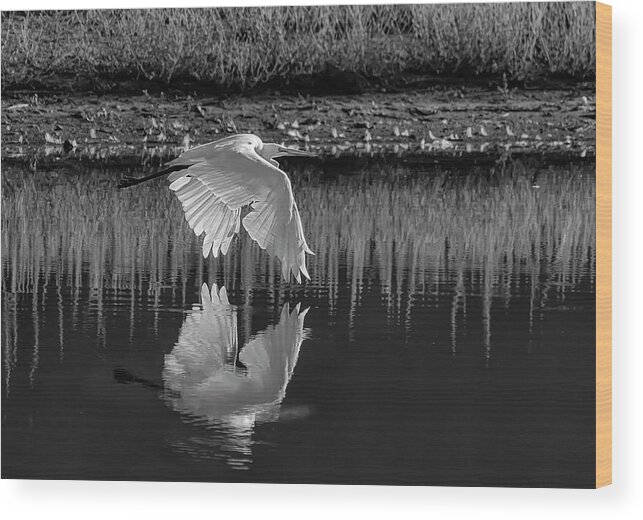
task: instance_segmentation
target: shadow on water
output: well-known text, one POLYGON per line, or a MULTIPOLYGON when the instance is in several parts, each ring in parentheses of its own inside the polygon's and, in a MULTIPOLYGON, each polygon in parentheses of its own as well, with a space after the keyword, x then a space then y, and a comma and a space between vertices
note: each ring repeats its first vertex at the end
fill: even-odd
POLYGON ((11 442, 17 456, 7 464, 17 476, 38 475, 29 453, 36 441, 31 425, 41 417, 51 397, 40 394, 40 387, 62 392, 71 402, 57 405, 64 428, 48 422, 49 432, 77 427, 72 411, 81 408, 94 418, 72 435, 76 442, 95 442, 95 426, 118 425, 122 432, 122 464, 110 449, 94 453, 89 469, 63 455, 39 475, 96 478, 228 480, 236 477, 174 459, 159 476, 142 460, 159 461, 159 445, 199 460, 220 457, 260 481, 428 483, 585 486, 589 479, 583 454, 592 454, 593 311, 595 284, 595 185, 592 169, 581 165, 536 165, 515 161, 504 168, 385 165, 339 171, 312 165, 288 167, 308 243, 317 255, 308 258, 311 281, 301 286, 281 279, 278 263, 242 234, 225 257, 202 259, 199 240, 187 226, 180 206, 163 181, 117 191, 118 171, 98 168, 72 173, 62 170, 36 174, 15 168, 2 169, 3 397, 7 420, 3 418, 3 460, 11 442), (294 426, 280 426, 281 405, 304 339, 303 319, 309 306, 308 323, 314 333, 289 389, 294 426), (190 310, 205 285, 225 286, 234 306, 215 292, 206 296, 218 303, 190 310), (525 444, 534 448, 521 456, 512 442, 526 435, 521 422, 535 425, 525 444), (559 467, 540 461, 547 450, 557 453, 559 467), (504 434, 504 448, 494 455, 485 452, 504 434), (81 398, 70 389, 89 385, 94 392, 81 398), (351 447, 340 460, 330 455, 338 445, 351 447), (111 401, 127 398, 128 415, 111 401), (280 471, 267 462, 280 453, 280 471), (584 439, 570 449, 572 432, 584 439), (505 407, 483 413, 495 400, 505 407), (165 413, 156 408, 159 398, 168 406, 165 413), (481 450, 494 460, 474 458, 481 450), (375 439, 391 446, 381 451, 375 439), (523 473, 530 462, 539 469, 523 473), (360 431, 357 445, 351 432, 360 431))

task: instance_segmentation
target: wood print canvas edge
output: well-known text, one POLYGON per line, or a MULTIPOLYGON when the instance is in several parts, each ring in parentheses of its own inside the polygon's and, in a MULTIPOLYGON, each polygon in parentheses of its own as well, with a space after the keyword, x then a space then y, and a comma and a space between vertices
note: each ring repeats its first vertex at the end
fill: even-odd
POLYGON ((596 475, 596 488, 612 484, 612 317, 611 313, 612 299, 612 242, 611 230, 612 188, 611 143, 612 125, 612 6, 596 2, 596 110, 597 114, 596 207, 597 288, 596 299, 596 475))

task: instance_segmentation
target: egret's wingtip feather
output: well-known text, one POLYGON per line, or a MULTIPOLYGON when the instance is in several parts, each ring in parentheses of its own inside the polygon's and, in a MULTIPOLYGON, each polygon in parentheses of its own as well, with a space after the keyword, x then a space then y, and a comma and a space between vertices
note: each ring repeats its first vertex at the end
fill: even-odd
POLYGON ((201 289, 201 302, 204 306, 211 302, 211 294, 207 284, 203 282, 201 289))
POLYGON ((212 286, 211 293, 211 297, 213 305, 219 305, 220 303, 219 292, 216 283, 213 283, 212 286))
POLYGON ((305 264, 306 263, 302 263, 302 264, 300 267, 300 269, 302 273, 305 277, 306 279, 310 280, 310 276, 305 264))
POLYGON ((222 304, 224 304, 229 305, 229 301, 227 293, 225 286, 220 287, 219 296, 222 304))

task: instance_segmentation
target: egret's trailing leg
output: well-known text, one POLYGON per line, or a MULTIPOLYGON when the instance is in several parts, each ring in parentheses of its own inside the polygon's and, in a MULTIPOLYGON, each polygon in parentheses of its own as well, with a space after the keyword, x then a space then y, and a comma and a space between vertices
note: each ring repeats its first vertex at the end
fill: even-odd
POLYGON ((166 168, 145 177, 140 178, 132 177, 123 177, 119 182, 118 187, 119 189, 126 188, 148 181, 176 171, 179 171, 187 168, 187 166, 173 166, 175 167, 166 168))

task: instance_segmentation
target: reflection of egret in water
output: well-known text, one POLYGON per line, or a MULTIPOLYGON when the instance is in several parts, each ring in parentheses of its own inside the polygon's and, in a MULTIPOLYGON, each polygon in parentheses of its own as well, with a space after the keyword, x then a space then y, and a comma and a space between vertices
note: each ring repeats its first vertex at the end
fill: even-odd
POLYGON ((194 309, 186 317, 176 344, 170 353, 166 356, 162 375, 166 391, 165 397, 173 409, 181 413, 190 422, 205 424, 222 433, 222 439, 193 439, 188 443, 182 442, 175 445, 177 449, 201 452, 215 444, 221 450, 228 453, 225 457, 232 466, 244 469, 251 460, 252 433, 256 424, 279 420, 281 402, 297 361, 301 344, 306 336, 303 326, 307 309, 301 312, 299 304, 291 311, 288 304, 284 305, 278 323, 253 336, 245 346, 239 347, 237 331, 237 308, 229 303, 225 286, 219 290, 213 285, 211 292, 205 283, 201 292, 203 309, 194 309))

